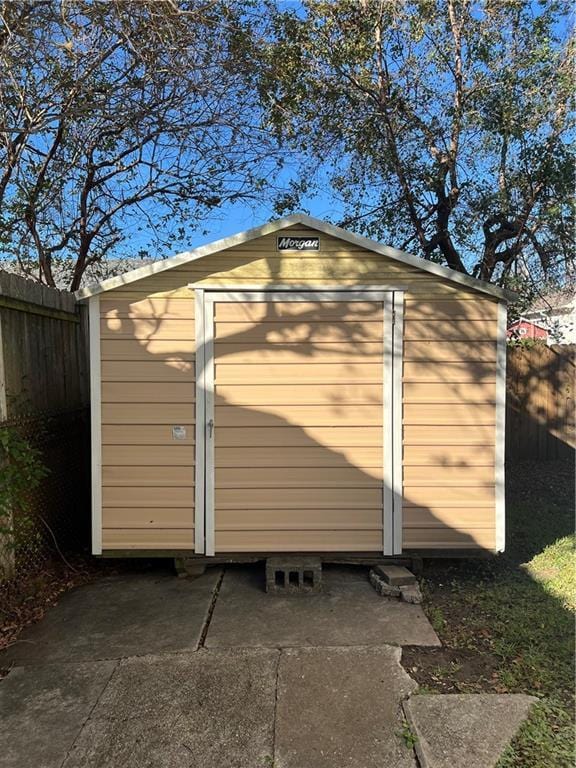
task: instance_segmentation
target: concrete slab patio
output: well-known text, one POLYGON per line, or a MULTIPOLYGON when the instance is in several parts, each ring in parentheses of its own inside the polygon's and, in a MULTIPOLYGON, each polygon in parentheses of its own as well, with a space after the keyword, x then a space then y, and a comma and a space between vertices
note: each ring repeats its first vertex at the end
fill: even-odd
POLYGON ((279 652, 267 650, 243 649, 234 651, 207 652, 129 659, 120 663, 108 686, 63 764, 63 768, 206 768, 269 768, 272 759, 276 680, 279 652))
POLYGON ((413 752, 402 740, 401 700, 418 687, 400 665, 401 649, 389 646, 384 647, 296 648, 283 650, 279 665, 275 752, 275 768, 302 768, 306 766, 317 768, 381 768, 388 765, 397 768, 417 768, 413 752))
POLYGON ((46 615, 43 621, 26 629, 16 644, 0 657, 0 665, 48 663, 64 661, 90 661, 164 652, 196 650, 203 629, 214 590, 221 573, 220 569, 210 569, 201 577, 192 581, 177 579, 172 571, 158 571, 146 574, 133 574, 105 578, 74 590, 63 596, 58 605, 46 615))
POLYGON ((367 569, 336 567, 325 567, 323 575, 323 593, 316 595, 302 596, 282 596, 267 594, 264 590, 264 574, 260 568, 234 568, 226 571, 212 618, 205 647, 260 647, 382 645, 415 645, 436 646, 441 644, 420 606, 410 605, 378 596, 368 581, 367 569))
POLYGON ((421 768, 453 768, 460 765, 469 768, 493 768, 505 748, 510 742, 521 724, 526 718, 533 704, 538 700, 534 697, 520 694, 510 695, 486 694, 451 694, 445 695, 420 695, 412 697, 403 704, 407 718, 417 737, 416 750, 421 768))
POLYGON ((111 677, 117 662, 106 661, 95 663, 67 664, 53 664, 34 667, 14 669, 0 684, 0 764, 5 768, 23 768, 27 766, 38 768, 51 768, 62 765, 68 751, 81 730, 111 677))
MULTIPOLYGON (((402 644, 439 644, 438 638, 419 607, 377 597, 368 582, 366 569, 326 569, 325 591, 318 596, 281 598, 263 593, 263 568, 226 570, 222 583, 217 569, 196 580, 182 580, 163 572, 108 578, 70 593, 0 659, 0 667, 14 666, 0 685, 0 756, 5 768, 305 768, 416 768, 416 757, 410 742, 403 739, 403 702, 417 687, 400 664, 402 644)), ((496 733, 503 709, 483 709, 479 696, 475 710, 454 710, 453 720, 436 716, 441 733, 439 752, 448 762, 430 763, 430 768, 461 764, 462 756, 468 757, 469 729, 496 733), (483 722, 492 710, 497 721, 483 722), (442 740, 444 731, 449 736, 448 747, 442 740)), ((419 711, 415 714, 423 741, 434 751, 434 717, 419 711)), ((438 700, 458 697, 417 697, 410 701, 438 700)))

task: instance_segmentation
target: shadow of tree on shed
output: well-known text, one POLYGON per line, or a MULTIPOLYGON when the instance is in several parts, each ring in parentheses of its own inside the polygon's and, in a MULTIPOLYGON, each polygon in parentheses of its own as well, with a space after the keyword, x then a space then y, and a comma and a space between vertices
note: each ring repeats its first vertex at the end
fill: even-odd
MULTIPOLYGON (((256 490, 247 509, 260 497, 261 519, 272 504, 282 504, 304 523, 302 512, 308 509, 305 491, 310 490, 322 507, 340 509, 369 531, 380 525, 381 461, 373 459, 380 439, 375 437, 381 418, 381 383, 376 375, 372 383, 363 379, 366 364, 378 359, 382 318, 374 303, 354 304, 355 321, 343 324, 341 311, 351 311, 348 303, 279 305, 273 302, 262 306, 256 327, 249 317, 229 329, 224 341, 216 343, 217 365, 252 380, 260 375, 259 384, 281 382, 271 362, 255 362, 254 352, 261 359, 263 342, 273 348, 274 359, 307 361, 299 373, 310 371, 310 365, 334 365, 333 382, 327 394, 319 385, 323 380, 284 380, 295 408, 312 409, 315 403, 322 412, 322 423, 302 426, 302 419, 286 416, 285 402, 255 407, 220 394, 216 403, 215 450, 239 447, 237 458, 216 470, 216 489, 234 513, 232 497, 246 499, 247 482, 256 490), (250 431, 266 430, 271 435, 282 436, 282 447, 250 442, 250 431), (324 437, 338 429, 355 429, 354 445, 338 445, 324 437), (330 488, 323 488, 313 479, 312 465, 333 470, 330 488), (311 476, 305 489, 290 468, 301 467, 311 476), (274 454, 281 447, 285 458, 275 466, 274 454), (374 425, 373 429, 357 416, 360 409, 374 425), (360 378, 343 386, 339 377, 352 379, 359 370, 360 378), (277 487, 288 488, 289 494, 272 492, 277 487), (231 483, 225 474, 243 478, 231 483), (223 431, 230 445, 219 442, 223 431)), ((433 339, 413 343, 406 366, 427 366, 430 373, 426 380, 413 383, 413 395, 406 407, 415 413, 405 419, 407 432, 421 430, 415 463, 405 468, 405 505, 407 548, 417 548, 423 541, 409 540, 410 525, 418 532, 421 540, 429 530, 448 533, 438 510, 462 515, 461 529, 489 528, 492 522, 478 526, 477 520, 487 513, 491 519, 494 493, 493 463, 494 379, 495 338, 474 347, 478 336, 470 331, 469 339, 454 341, 454 314, 436 314, 429 321, 439 324, 433 339), (450 363, 452 345, 467 344, 469 361, 450 363), (449 444, 444 448, 433 447, 448 417, 451 423, 449 444), (439 334, 447 349, 435 353, 439 334), (468 471, 476 473, 473 486, 465 475, 468 471), (466 388, 472 401, 460 403, 466 388), (436 504, 425 501, 435 493, 436 504), (445 384, 442 396, 437 386, 445 384)), ((174 345, 161 351, 157 336, 164 320, 146 313, 146 298, 137 310, 141 317, 115 317, 109 330, 127 338, 136 335, 140 338, 138 356, 190 373, 192 353, 178 351, 182 340, 173 339, 174 345)), ((480 541, 461 530, 454 535, 459 548, 493 548, 493 542, 480 541)), ((429 302, 422 302, 420 326, 426 325, 429 302)))

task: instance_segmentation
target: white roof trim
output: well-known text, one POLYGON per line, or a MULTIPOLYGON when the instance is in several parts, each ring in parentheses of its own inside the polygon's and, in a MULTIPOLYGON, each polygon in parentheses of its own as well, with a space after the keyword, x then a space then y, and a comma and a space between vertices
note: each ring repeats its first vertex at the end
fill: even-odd
POLYGON ((311 228, 392 259, 435 275, 441 278, 490 295, 503 301, 514 301, 517 297, 515 293, 448 268, 366 238, 324 221, 302 214, 295 214, 213 242, 168 258, 85 287, 75 292, 76 300, 84 300, 97 294, 121 287, 161 272, 195 261, 204 257, 295 225, 300 225, 311 228))
POLYGON ((523 315, 508 325, 508 330, 513 328, 523 322, 527 323, 543 330, 549 331, 550 329, 546 326, 541 324, 530 318, 525 315, 523 315))

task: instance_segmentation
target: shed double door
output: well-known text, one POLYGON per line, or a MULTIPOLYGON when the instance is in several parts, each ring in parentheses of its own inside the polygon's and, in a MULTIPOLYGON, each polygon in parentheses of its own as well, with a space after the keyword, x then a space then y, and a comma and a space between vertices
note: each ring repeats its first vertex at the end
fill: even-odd
POLYGON ((381 291, 284 292, 205 292, 200 296, 203 307, 203 344, 199 351, 198 441, 202 444, 203 486, 197 493, 197 506, 204 507, 204 518, 197 517, 197 530, 204 535, 204 553, 341 552, 393 552, 394 522, 392 477, 393 425, 393 294, 381 291))

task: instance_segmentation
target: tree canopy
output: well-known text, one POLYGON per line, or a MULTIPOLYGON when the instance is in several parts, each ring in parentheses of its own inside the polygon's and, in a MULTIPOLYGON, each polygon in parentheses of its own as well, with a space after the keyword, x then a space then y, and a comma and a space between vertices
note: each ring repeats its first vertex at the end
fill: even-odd
MULTIPOLYGON (((334 194, 343 201, 346 213, 343 224, 466 273, 503 284, 517 279, 553 280, 573 269, 573 158, 570 151, 573 127, 573 51, 565 3, 546 0, 534 4, 523 0, 406 0, 397 3, 386 0, 309 0, 296 9, 273 3, 270 7, 270 43, 266 51, 261 88, 279 139, 306 152, 316 173, 328 177, 334 194)), ((298 205, 298 192, 311 191, 305 184, 279 203, 282 210, 298 205)))
POLYGON ((109 0, 41 0, 32 3, 7 0, 0 5, 0 248, 28 274, 51 285, 64 270, 70 288, 77 289, 86 271, 127 256, 156 256, 189 237, 213 211, 228 211, 239 200, 272 201, 280 214, 311 205, 319 191, 323 203, 343 211, 339 224, 485 280, 525 287, 574 279, 573 114, 573 50, 567 4, 561 0, 315 0, 286 4, 277 0, 109 0))
POLYGON ((170 248, 171 237, 186 238, 208 212, 233 201, 253 197, 263 189, 276 161, 277 148, 268 132, 262 129, 257 95, 246 72, 245 40, 251 31, 241 3, 156 0, 96 2, 77 0, 42 0, 38 2, 3 2, 0 12, 0 245, 4 253, 18 260, 23 271, 52 285, 65 266, 68 286, 76 290, 86 269, 122 252, 122 244, 136 235, 143 254, 170 248))

